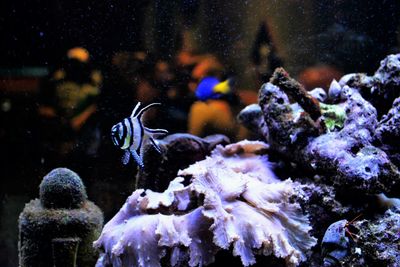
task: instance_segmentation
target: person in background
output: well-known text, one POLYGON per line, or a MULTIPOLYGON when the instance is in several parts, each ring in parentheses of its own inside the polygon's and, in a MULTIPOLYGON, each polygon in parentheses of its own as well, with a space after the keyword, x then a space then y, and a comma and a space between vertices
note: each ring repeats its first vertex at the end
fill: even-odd
POLYGON ((97 109, 97 98, 100 92, 102 81, 102 77, 101 72, 93 67, 90 62, 90 54, 85 48, 79 47, 75 47, 68 50, 66 58, 62 64, 52 72, 47 80, 41 88, 38 114, 42 117, 42 121, 53 122, 50 124, 46 124, 44 131, 49 139, 43 141, 49 146, 56 149, 58 154, 62 155, 66 155, 78 150, 87 154, 94 154, 96 149, 98 138, 93 137, 99 135, 95 130, 95 126, 89 123, 92 119, 97 109))

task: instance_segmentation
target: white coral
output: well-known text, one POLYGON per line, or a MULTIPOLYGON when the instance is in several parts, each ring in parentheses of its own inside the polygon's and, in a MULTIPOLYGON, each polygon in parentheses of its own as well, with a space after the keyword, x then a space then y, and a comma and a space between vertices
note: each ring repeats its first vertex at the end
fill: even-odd
POLYGON ((115 266, 161 266, 160 260, 168 255, 169 262, 173 267, 187 261, 190 266, 200 266, 212 263, 217 250, 233 248, 233 254, 240 257, 243 265, 247 266, 255 263, 255 254, 272 255, 285 259, 288 266, 295 266, 305 259, 305 253, 316 244, 316 239, 308 234, 310 227, 307 218, 297 203, 290 203, 289 199, 294 193, 293 187, 297 185, 290 180, 281 181, 277 179, 270 169, 267 157, 259 154, 268 147, 262 142, 244 141, 224 147, 219 146, 213 152, 211 156, 202 161, 196 163, 178 173, 179 177, 172 181, 168 189, 162 193, 156 193, 149 190, 136 190, 128 199, 122 208, 110 222, 106 224, 100 237, 94 244, 96 248, 101 248, 103 253, 96 266, 111 264, 115 266), (190 180, 190 185, 184 186, 184 177, 190 180))

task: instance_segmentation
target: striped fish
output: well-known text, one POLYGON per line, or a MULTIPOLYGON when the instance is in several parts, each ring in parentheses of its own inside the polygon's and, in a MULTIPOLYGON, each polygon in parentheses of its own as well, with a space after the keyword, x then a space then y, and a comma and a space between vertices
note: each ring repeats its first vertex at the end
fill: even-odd
POLYGON ((152 107, 161 104, 159 103, 154 103, 150 104, 143 108, 139 110, 141 104, 139 101, 133 110, 133 111, 130 117, 125 119, 112 127, 111 134, 112 142, 117 146, 125 151, 122 160, 123 164, 127 164, 129 161, 131 155, 142 170, 144 168, 143 159, 143 154, 142 146, 144 142, 150 141, 156 150, 161 154, 161 150, 156 141, 154 137, 159 134, 166 134, 169 132, 164 129, 151 129, 144 126, 142 121, 142 117, 145 111, 152 107))

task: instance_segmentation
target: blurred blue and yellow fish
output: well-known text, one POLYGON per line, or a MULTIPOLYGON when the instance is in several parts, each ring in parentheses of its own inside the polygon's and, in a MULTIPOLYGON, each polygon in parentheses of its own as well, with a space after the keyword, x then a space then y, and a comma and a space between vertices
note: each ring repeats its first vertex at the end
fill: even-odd
POLYGON ((232 79, 228 79, 222 82, 217 79, 218 78, 212 77, 206 77, 202 79, 198 85, 195 93, 197 98, 200 100, 205 101, 209 99, 217 99, 224 95, 229 94, 232 90, 232 79))

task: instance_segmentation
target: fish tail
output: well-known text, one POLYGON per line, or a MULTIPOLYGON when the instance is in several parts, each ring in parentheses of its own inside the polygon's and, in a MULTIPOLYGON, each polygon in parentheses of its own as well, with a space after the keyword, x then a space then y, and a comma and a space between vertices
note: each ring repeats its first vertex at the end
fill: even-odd
POLYGON ((213 90, 215 93, 226 94, 230 92, 231 90, 232 84, 231 79, 228 79, 222 82, 221 82, 214 86, 213 90))

